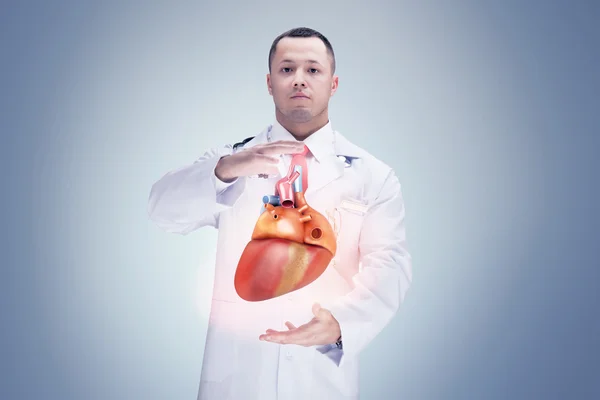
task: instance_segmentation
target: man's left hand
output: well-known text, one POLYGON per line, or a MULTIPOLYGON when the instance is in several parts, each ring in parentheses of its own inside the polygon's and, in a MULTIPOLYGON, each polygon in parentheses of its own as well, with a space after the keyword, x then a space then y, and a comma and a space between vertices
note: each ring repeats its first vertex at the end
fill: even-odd
POLYGON ((317 345, 322 345, 333 344, 337 341, 341 334, 339 323, 333 316, 329 310, 320 307, 319 303, 315 303, 312 308, 314 318, 306 324, 296 327, 290 322, 286 322, 286 326, 288 327, 288 331, 278 331, 271 329, 267 329, 266 333, 259 336, 259 340, 282 344, 295 344, 307 347, 317 345))

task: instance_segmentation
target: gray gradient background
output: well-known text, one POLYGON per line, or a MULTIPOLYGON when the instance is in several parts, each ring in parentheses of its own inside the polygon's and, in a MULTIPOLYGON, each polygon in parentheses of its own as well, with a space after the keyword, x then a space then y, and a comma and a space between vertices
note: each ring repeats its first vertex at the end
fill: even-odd
POLYGON ((1 76, 1 263, 0 399, 195 399, 201 368, 217 232, 207 228, 185 237, 163 233, 146 218, 147 197, 152 183, 169 170, 190 163, 206 149, 257 134, 274 117, 272 100, 266 91, 267 53, 274 36, 294 26, 311 26, 328 35, 337 54, 340 87, 330 106, 335 128, 395 168, 404 187, 410 248, 414 258, 414 284, 399 315, 362 355, 361 395, 368 399, 600 399, 600 351, 598 231, 600 45, 599 2, 397 2, 351 5, 297 2, 256 4, 181 2, 177 4, 56 2, 5 2, 0 10, 1 76))

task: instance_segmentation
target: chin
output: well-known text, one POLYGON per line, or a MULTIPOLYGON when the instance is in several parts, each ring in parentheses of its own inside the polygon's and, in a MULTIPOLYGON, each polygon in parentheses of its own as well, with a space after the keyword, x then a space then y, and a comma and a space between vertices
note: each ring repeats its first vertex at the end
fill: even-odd
POLYGON ((291 121, 297 123, 304 123, 308 122, 312 120, 313 116, 310 110, 305 108, 299 108, 291 110, 287 114, 286 112, 286 117, 291 121))

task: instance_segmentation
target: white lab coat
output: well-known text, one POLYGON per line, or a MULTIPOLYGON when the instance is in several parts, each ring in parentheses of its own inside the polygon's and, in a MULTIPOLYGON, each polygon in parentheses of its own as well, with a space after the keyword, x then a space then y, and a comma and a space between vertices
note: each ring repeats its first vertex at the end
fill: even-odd
MULTIPOLYGON (((234 290, 234 274, 241 255, 250 238, 261 209, 263 195, 272 194, 279 175, 268 179, 248 177, 239 178, 232 184, 221 183, 213 173, 219 158, 234 151, 231 145, 209 150, 192 164, 167 173, 152 186, 149 201, 149 217, 165 231, 185 235, 201 227, 212 226, 218 229, 215 280, 198 399, 221 400, 315 400, 358 399, 358 355, 394 316, 412 281, 412 262, 405 245, 405 211, 399 181, 391 168, 331 129, 329 124, 307 139, 306 143, 315 155, 308 166, 309 181, 305 196, 308 204, 328 218, 337 234, 337 254, 322 275, 307 287, 274 299, 255 303, 242 300, 234 290), (259 341, 258 337, 268 329, 286 330, 285 320, 299 326, 313 318, 311 307, 316 301, 329 310, 340 324, 343 342, 342 351, 334 345, 308 347, 259 341), (353 157, 349 166, 339 155, 353 157)), ((273 140, 295 140, 276 122, 244 145, 244 149, 267 141, 269 131, 273 140)))

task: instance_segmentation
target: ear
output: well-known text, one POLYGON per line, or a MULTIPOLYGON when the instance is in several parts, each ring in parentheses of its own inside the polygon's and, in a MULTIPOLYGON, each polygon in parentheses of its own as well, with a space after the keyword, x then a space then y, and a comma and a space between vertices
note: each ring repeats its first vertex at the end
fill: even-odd
POLYGON ((332 81, 330 96, 333 96, 337 90, 339 83, 339 77, 336 75, 334 75, 332 81))
POLYGON ((272 89, 270 77, 270 74, 268 74, 266 75, 267 85, 268 91, 271 96, 272 96, 272 89))

